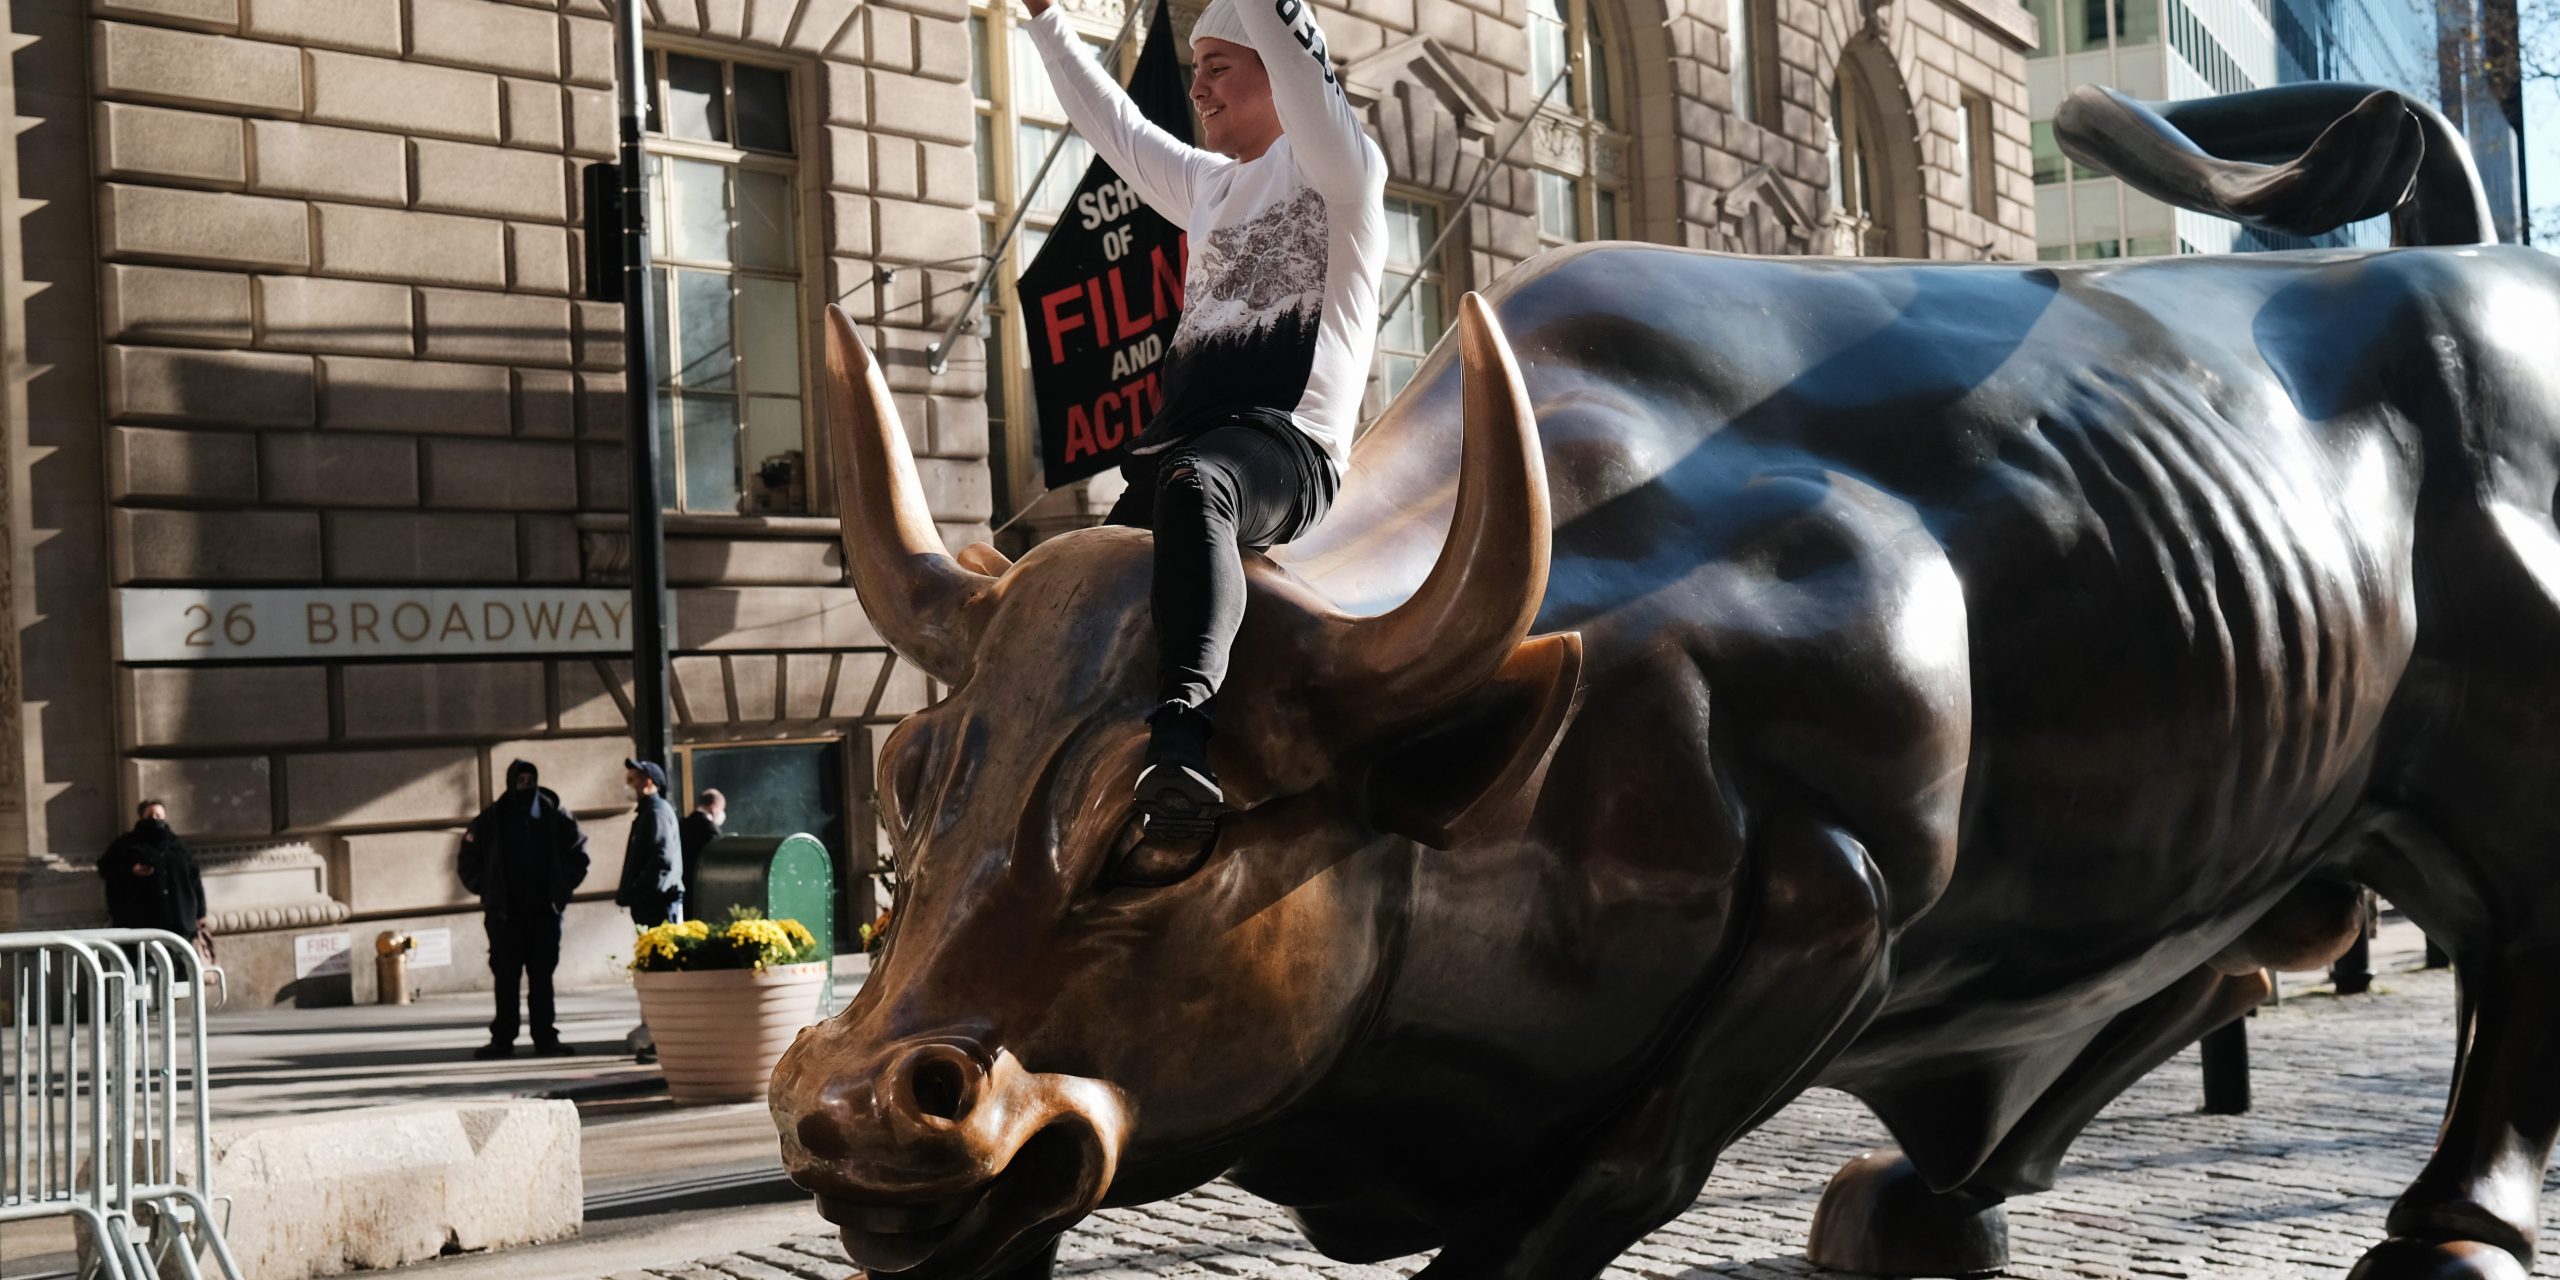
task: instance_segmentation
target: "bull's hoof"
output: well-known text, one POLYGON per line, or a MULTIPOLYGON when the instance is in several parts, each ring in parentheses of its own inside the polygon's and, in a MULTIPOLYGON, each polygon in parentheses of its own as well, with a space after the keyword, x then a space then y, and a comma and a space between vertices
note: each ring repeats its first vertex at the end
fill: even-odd
POLYGON ((2512 1254, 2500 1247, 2475 1241, 2429 1242, 2410 1238, 2392 1238, 2368 1251, 2349 1274, 2348 1280, 2528 1280, 2527 1268, 2512 1254))
POLYGON ((1847 1163, 1832 1177, 1813 1219, 1807 1250, 1809 1260, 1824 1268, 1878 1276, 1917 1277, 1963 1277, 1983 1275, 2002 1269, 2009 1260, 2005 1207, 1999 1202, 1961 1194, 1934 1193, 1899 1151, 1869 1152, 1847 1163))

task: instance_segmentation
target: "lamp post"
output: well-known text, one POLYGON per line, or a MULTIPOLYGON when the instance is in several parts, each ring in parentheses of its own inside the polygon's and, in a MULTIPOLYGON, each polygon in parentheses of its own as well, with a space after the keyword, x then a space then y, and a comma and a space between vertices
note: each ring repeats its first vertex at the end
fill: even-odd
MULTIPOLYGON (((635 757, 672 768, 671 711, 668 687, 669 641, 664 560, 664 518, 659 499, 661 458, 652 331, 658 312, 652 275, 648 217, 649 176, 643 144, 648 79, 641 29, 641 0, 622 0, 616 15, 617 60, 620 67, 619 180, 621 247, 620 295, 624 305, 625 390, 629 460, 628 527, 632 594, 634 694, 632 724, 635 757)), ((590 251, 591 263, 603 256, 590 251)))

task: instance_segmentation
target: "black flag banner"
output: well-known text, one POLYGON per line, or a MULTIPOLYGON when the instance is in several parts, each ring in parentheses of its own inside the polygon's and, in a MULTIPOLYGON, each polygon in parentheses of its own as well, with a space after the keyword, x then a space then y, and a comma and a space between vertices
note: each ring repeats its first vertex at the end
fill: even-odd
MULTIPOLYGON (((1135 192, 1100 159, 1093 161, 1050 235, 1017 282, 1019 309, 1025 328, 1046 484, 1051 489, 1117 467, 1163 397, 1158 371, 1183 307, 1184 233, 1141 203, 1135 192)), ((1187 144, 1193 136, 1166 0, 1155 0, 1156 8, 1127 92, 1147 119, 1187 144)))

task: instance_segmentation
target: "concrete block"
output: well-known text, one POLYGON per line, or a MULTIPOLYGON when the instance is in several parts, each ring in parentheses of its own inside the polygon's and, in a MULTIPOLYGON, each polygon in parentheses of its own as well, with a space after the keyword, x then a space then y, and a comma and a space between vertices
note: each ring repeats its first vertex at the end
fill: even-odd
POLYGON ((567 179, 560 155, 490 146, 419 139, 413 142, 418 180, 418 208, 562 222, 567 216, 567 179))
POLYGON ((876 69, 902 72, 914 70, 914 18, 907 13, 874 5, 861 10, 857 19, 867 43, 867 62, 876 69))
POLYGON ((504 129, 508 145, 558 152, 566 145, 566 127, 563 100, 559 85, 544 81, 509 79, 503 83, 504 129))
POLYGON ((570 148, 576 156, 594 159, 611 159, 617 154, 618 128, 613 97, 608 91, 592 89, 571 89, 566 92, 570 148))
POLYGON ((564 1238, 577 1233, 582 1205, 579 1126, 574 1103, 526 1099, 491 1099, 313 1114, 216 1127, 213 1184, 232 1201, 231 1247, 245 1273, 267 1280, 293 1280, 430 1261, 449 1248, 473 1252, 564 1238))
POLYGON ((220 582, 307 582, 319 579, 321 559, 317 516, 304 512, 212 511, 147 509, 117 509, 111 513, 116 527, 117 581, 122 584, 220 582))
POLYGON ((470 290, 423 288, 418 291, 422 311, 424 353, 433 359, 567 366, 571 363, 570 303, 565 299, 470 290))
MULTIPOLYGON (((347 878, 341 893, 357 915, 397 912, 404 914, 463 908, 477 915, 478 899, 462 887, 457 867, 461 831, 448 829, 349 835, 341 837, 346 847, 347 878)), ((477 919, 455 931, 456 952, 460 953, 466 938, 481 935, 477 919)), ((428 971, 412 970, 413 982, 428 971)), ((457 953, 455 968, 463 968, 463 957, 457 953)))
POLYGON ((475 815, 481 806, 475 751, 465 745, 394 750, 347 750, 287 756, 283 767, 287 826, 299 830, 345 826, 371 826, 463 821, 475 815))
POLYGON ((550 725, 544 664, 538 661, 511 662, 428 662, 349 665, 343 672, 345 734, 351 739, 460 737, 478 739, 546 731, 550 725))
POLYGON ((571 234, 565 227, 520 223, 508 225, 509 283, 514 290, 568 295, 573 289, 571 234))
POLYGON ((836 540, 755 538, 749 539, 685 537, 668 539, 665 565, 670 583, 687 586, 746 585, 839 586, 846 580, 840 544, 836 540))
POLYGON ((833 674, 833 692, 828 701, 827 718, 842 721, 860 720, 867 716, 878 691, 889 655, 883 651, 843 653, 833 674))
POLYGON ((330 512, 325 519, 328 542, 327 571, 331 581, 356 581, 479 583, 512 581, 516 576, 516 545, 514 521, 503 514, 469 514, 389 512, 330 512))
MULTIPOLYGON (((852 20, 858 8, 858 0, 801 0, 791 28, 785 39, 785 46, 795 52, 815 54, 826 51, 835 44, 840 33, 858 28, 858 24, 852 20)), ((859 58, 858 51, 843 56, 859 58)))
POLYGON ((778 719, 781 669, 778 654, 740 654, 726 660, 732 695, 735 700, 737 721, 742 724, 770 723, 778 719))
POLYGON ((964 20, 968 12, 969 0, 894 0, 880 0, 884 5, 909 11, 922 17, 953 21, 964 20))
POLYGON ((670 660, 670 694, 679 723, 687 725, 724 726, 733 722, 724 668, 719 657, 706 655, 679 655, 670 660))
POLYGON ((239 0, 93 0, 93 7, 100 13, 117 16, 131 16, 160 24, 225 29, 236 27, 239 21, 239 0))
POLYGON ((380 127, 401 132, 471 141, 497 142, 501 137, 500 78, 490 74, 359 55, 313 50, 309 54, 311 93, 310 118, 325 122, 380 127))
POLYGON ((935 395, 930 397, 931 453, 942 457, 985 458, 989 450, 989 411, 983 397, 935 395))
POLYGON ((782 655, 780 719, 801 723, 812 722, 823 718, 829 683, 835 673, 836 655, 795 653, 782 655))
POLYGON ((299 115, 305 107, 301 52, 289 46, 232 37, 116 22, 99 22, 94 29, 92 48, 93 86, 102 95, 167 104, 227 108, 261 114, 299 115))
POLYGON ((991 485, 988 469, 981 459, 920 458, 915 460, 928 508, 938 522, 982 521, 988 519, 992 510, 991 485))
POLYGON ((870 73, 870 126, 877 131, 955 144, 969 144, 974 128, 974 107, 967 85, 876 69, 870 73))
POLYGON ((395 134, 282 121, 251 121, 252 189, 265 194, 292 195, 401 206, 410 200, 409 171, 405 141, 395 134))
POLYGON ((923 190, 922 165, 919 158, 919 144, 908 139, 885 135, 875 135, 871 138, 873 151, 871 166, 873 191, 884 200, 914 200, 921 197, 923 190))
POLYGON ((969 148, 927 143, 921 145, 921 181, 923 197, 931 203, 954 208, 973 208, 978 200, 978 175, 973 151, 969 148))
POLYGON ((250 196, 108 183, 103 188, 100 206, 102 249, 110 258, 144 258, 301 271, 311 262, 309 215, 301 202, 250 196))
POLYGON ((562 21, 567 56, 566 79, 571 84, 607 88, 615 83, 615 56, 613 46, 613 26, 610 20, 568 15, 562 21))
POLYGON ((207 837, 260 836, 274 831, 269 758, 259 755, 176 759, 128 758, 123 762, 127 794, 140 798, 157 798, 167 803, 173 823, 193 841, 202 844, 207 837))
POLYGON ((160 267, 115 264, 106 267, 101 299, 105 332, 110 340, 159 343, 198 343, 224 346, 247 345, 251 336, 250 276, 236 274, 160 267))
POLYGON ((505 223, 485 219, 334 204, 315 205, 319 268, 331 275, 501 289, 507 281, 505 223))
POLYGON ((407 356, 416 350, 411 290, 404 285, 297 276, 263 276, 256 279, 261 346, 288 350, 407 356))
POLYGON ((577 345, 577 363, 584 369, 620 369, 624 363, 624 346, 623 305, 595 302, 581 299, 574 304, 578 322, 577 345))
POLYGON ((347 507, 415 507, 420 491, 417 442, 405 437, 334 433, 273 432, 259 437, 259 470, 261 497, 269 505, 347 507))
POLYGON ((189 502, 254 503, 257 497, 257 438, 251 434, 178 429, 112 427, 107 451, 110 497, 120 501, 180 500, 189 502))
MULTIPOLYGON (((830 127, 824 130, 824 183, 830 189, 848 192, 867 192, 872 186, 870 136, 854 128, 830 127)), ((867 208, 862 213, 863 235, 867 240, 869 216, 867 208)))
POLYGON ((550 13, 484 0, 410 0, 410 56, 414 59, 558 80, 561 74, 559 20, 550 13))
POLYGON ((519 517, 521 579, 529 583, 567 584, 579 582, 583 576, 580 536, 572 517, 564 515, 527 515, 519 517))
POLYGON ((677 590, 675 650, 690 652, 753 650, 817 650, 882 647, 884 642, 864 614, 852 588, 726 587, 677 590))
POLYGON ((533 739, 494 743, 488 748, 489 772, 487 782, 493 796, 503 787, 504 772, 513 760, 528 760, 540 770, 541 784, 554 790, 571 811, 627 809, 635 803, 624 785, 623 760, 631 755, 631 743, 626 737, 608 737, 533 739))
MULTIPOLYGON (((976 252, 980 231, 974 219, 957 216, 949 209, 912 202, 884 201, 873 202, 876 213, 876 255, 886 261, 908 263, 950 261, 976 252)), ((830 247, 833 252, 855 254, 855 247, 841 243, 830 247)))
POLYGON ((915 35, 915 69, 918 75, 959 83, 969 79, 971 67, 970 31, 967 23, 924 19, 917 21, 915 35))
POLYGON ((620 373, 581 373, 577 375, 579 386, 580 433, 584 438, 621 440, 628 436, 628 428, 623 392, 624 380, 620 373))
POLYGON ((932 691, 930 679, 921 669, 912 663, 893 658, 893 663, 875 695, 866 714, 871 719, 898 719, 922 709, 930 703, 932 691))
POLYGON ((177 349, 117 345, 106 350, 110 414, 119 421, 189 421, 252 427, 309 426, 315 417, 311 361, 307 356, 269 353, 177 349))
POLYGON ((564 660, 554 665, 560 709, 559 726, 564 732, 585 729, 621 731, 629 726, 626 708, 633 696, 628 662, 581 660, 564 660))
POLYGON ((844 61, 831 59, 824 63, 820 87, 825 125, 865 127, 870 119, 870 75, 867 70, 844 61))
POLYGON ((500 435, 510 434, 510 376, 502 367, 329 355, 320 357, 323 385, 320 420, 323 426, 337 429, 411 431, 439 434, 500 435))
POLYGON ((341 49, 396 56, 403 50, 399 0, 247 0, 247 33, 287 44, 341 49))
POLYGON ((242 123, 237 117, 121 103, 100 103, 97 107, 95 142, 101 176, 151 179, 160 183, 235 189, 247 180, 242 123))
POLYGON ((560 371, 521 369, 515 371, 516 401, 516 430, 519 435, 567 440, 575 435, 575 375, 560 371))
MULTIPOLYGON (((588 838, 589 870, 580 890, 586 894, 609 894, 617 888, 633 820, 632 810, 627 807, 616 813, 581 818, 582 829, 588 838)), ((616 909, 612 924, 619 926, 606 933, 619 956, 627 956, 633 929, 626 912, 616 909)), ((564 941, 564 961, 568 958, 569 943, 564 941)))
POLYGON ((441 508, 567 512, 575 509, 577 472, 572 444, 514 440, 431 439, 425 442, 425 504, 441 508))
POLYGON ((130 750, 186 749, 322 742, 329 738, 329 693, 326 667, 312 666, 189 667, 123 668, 120 673, 125 745, 130 750))
POLYGON ((580 450, 580 510, 623 511, 627 509, 628 477, 629 462, 626 449, 620 445, 581 445, 580 450))

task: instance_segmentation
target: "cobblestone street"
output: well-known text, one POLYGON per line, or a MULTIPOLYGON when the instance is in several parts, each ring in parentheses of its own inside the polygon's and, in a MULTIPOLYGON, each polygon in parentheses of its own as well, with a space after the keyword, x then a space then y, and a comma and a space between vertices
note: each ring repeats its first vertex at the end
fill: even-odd
MULTIPOLYGON (((2144 1080, 2100 1117, 2077 1146, 2056 1190, 2010 1205, 2014 1262, 2007 1275, 2026 1278, 2338 1276, 2381 1235, 2384 1213, 2429 1151, 2450 1074, 2454 983, 2449 973, 2406 971, 2416 957, 2400 950, 2370 996, 2340 999, 2319 991, 2261 1011, 2251 1025, 2255 1110, 2239 1118, 2200 1115, 2201 1072, 2193 1049, 2144 1080)), ((1608 1272, 1614 1280, 1753 1280, 1828 1275, 1801 1258, 1806 1228, 1825 1180, 1842 1161, 1886 1139, 1878 1123, 1846 1096, 1822 1091, 1802 1099, 1728 1153, 1699 1203, 1608 1272)), ((1199 1276, 1350 1280, 1392 1280, 1421 1268, 1423 1256, 1380 1267, 1333 1264, 1308 1248, 1277 1210, 1221 1183, 1165 1204, 1098 1214, 1067 1238, 1060 1272, 1100 1280, 1199 1276)), ((617 1280, 844 1280, 849 1266, 830 1233, 815 1229, 769 1247, 621 1277, 617 1280)), ((2559 1274, 2547 1252, 2536 1274, 2559 1274)))

